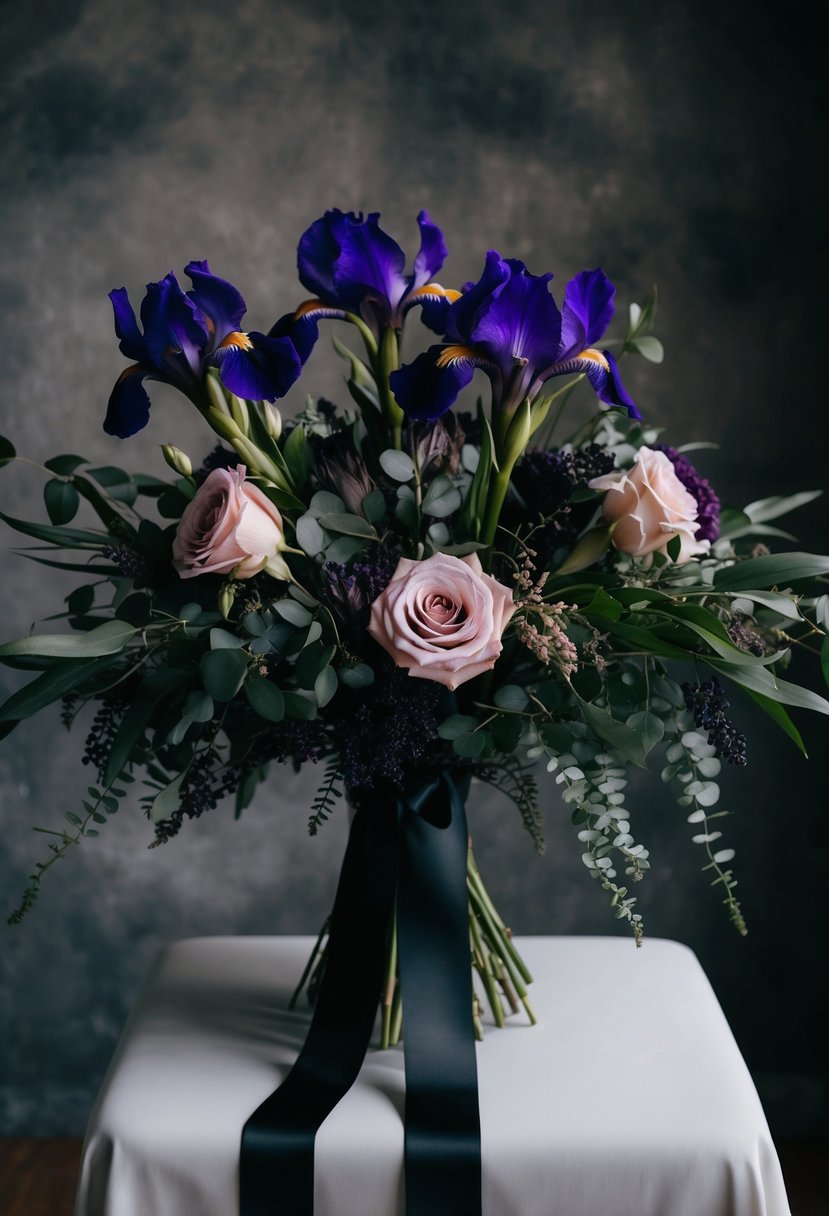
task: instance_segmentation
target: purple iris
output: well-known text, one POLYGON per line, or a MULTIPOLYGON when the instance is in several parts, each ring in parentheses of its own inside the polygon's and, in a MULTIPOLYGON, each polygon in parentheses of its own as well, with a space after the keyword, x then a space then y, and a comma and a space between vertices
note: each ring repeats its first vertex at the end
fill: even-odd
POLYGON ((422 240, 410 273, 405 273, 406 257, 399 244, 379 227, 379 213, 362 214, 332 209, 310 226, 300 239, 297 258, 300 282, 316 296, 276 323, 270 334, 291 334, 305 359, 317 338, 316 320, 325 317, 343 319, 356 315, 371 331, 377 340, 386 328, 401 329, 407 311, 415 305, 422 305, 424 322, 437 333, 443 333, 448 306, 460 295, 430 281, 443 265, 447 253, 443 235, 424 210, 416 217, 422 240))
POLYGON ((594 348, 613 316, 615 288, 600 269, 581 272, 566 285, 561 313, 547 288, 552 274, 531 275, 519 259, 504 259, 495 251, 488 251, 481 279, 468 287, 446 312, 445 345, 436 345, 391 375, 390 382, 395 398, 409 418, 434 421, 453 405, 461 389, 470 382, 477 366, 486 372, 493 385, 493 407, 496 412, 512 412, 524 399, 534 400, 545 381, 560 375, 583 373, 601 400, 610 405, 624 407, 632 417, 641 417, 622 383, 612 354, 594 348))
POLYGON ((301 359, 290 338, 239 330, 246 308, 244 299, 232 284, 212 274, 206 261, 191 261, 184 270, 194 286, 184 293, 172 272, 156 283, 149 283, 141 307, 142 334, 125 287, 108 293, 113 306, 116 332, 123 355, 136 361, 122 372, 111 393, 104 425, 106 433, 125 439, 143 428, 149 420, 150 401, 142 382, 148 378, 176 385, 199 407, 208 405, 205 383, 207 367, 216 366, 225 387, 242 398, 272 401, 284 395, 301 373, 301 359))

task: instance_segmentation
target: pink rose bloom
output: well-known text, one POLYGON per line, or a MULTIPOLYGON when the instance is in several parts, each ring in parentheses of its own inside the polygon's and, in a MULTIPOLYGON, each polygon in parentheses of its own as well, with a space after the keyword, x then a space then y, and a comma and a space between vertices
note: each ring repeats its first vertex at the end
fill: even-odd
POLYGON ((452 689, 493 667, 502 650, 501 635, 516 607, 509 589, 484 572, 476 554, 460 558, 436 553, 424 562, 401 558, 389 585, 373 603, 368 631, 390 654, 398 666, 408 668, 410 675, 439 682, 452 689))
POLYGON ((681 548, 676 562, 681 563, 709 550, 711 542, 695 540, 698 524, 698 502, 677 477, 672 462, 665 454, 643 446, 637 452, 634 465, 629 471, 617 471, 592 479, 587 485, 592 489, 606 492, 603 507, 604 518, 615 525, 611 540, 617 549, 632 556, 641 557, 657 552, 667 554, 667 544, 676 536, 680 536, 681 548))
POLYGON ((287 577, 287 568, 279 553, 285 546, 281 514, 259 488, 245 481, 246 468, 241 464, 234 469, 216 469, 211 472, 184 511, 173 544, 173 563, 182 579, 206 573, 232 573, 239 579, 250 578, 268 566, 279 577, 287 577), (284 567, 285 574, 276 573, 284 567))

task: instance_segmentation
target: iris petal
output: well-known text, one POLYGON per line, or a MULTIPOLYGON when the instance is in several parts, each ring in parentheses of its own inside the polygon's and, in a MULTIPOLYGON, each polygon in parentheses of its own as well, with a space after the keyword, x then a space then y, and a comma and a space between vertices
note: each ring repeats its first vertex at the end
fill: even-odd
MULTIPOLYGON (((595 391, 601 400, 607 404, 627 409, 629 416, 640 420, 642 416, 622 383, 615 358, 606 350, 602 352, 608 366, 603 383, 599 386, 591 380, 595 391)), ((591 379, 589 374, 587 379, 591 379)))
POLYGON ((479 318, 470 336, 474 345, 482 345, 499 364, 506 376, 517 359, 527 363, 532 370, 544 367, 556 358, 561 330, 561 317, 547 285, 553 275, 547 274, 537 276, 530 274, 522 262, 511 259, 505 263, 509 271, 509 277, 487 307, 481 309, 479 318))
POLYGON ((390 386, 399 406, 410 419, 434 422, 451 408, 463 387, 469 383, 474 375, 475 365, 471 359, 460 359, 443 367, 438 367, 437 360, 445 348, 434 346, 390 375, 390 386))
POLYGON ((280 318, 270 330, 268 336, 272 338, 289 338, 294 346, 302 365, 306 362, 319 336, 319 331, 316 318, 317 314, 296 316, 296 313, 287 313, 280 318))
POLYGON ((148 353, 155 368, 163 367, 168 351, 183 351, 192 369, 197 370, 200 361, 198 352, 209 343, 210 337, 204 316, 197 308, 194 302, 183 293, 172 271, 160 282, 147 284, 147 292, 141 307, 141 316, 148 353))
POLYGON ((580 272, 567 284, 562 311, 561 340, 557 356, 557 361, 563 361, 594 345, 604 334, 614 314, 615 308, 614 304, 615 288, 602 270, 597 269, 580 272))
POLYGON ((115 330, 121 352, 128 358, 141 361, 147 358, 147 348, 145 340, 138 327, 134 311, 129 299, 126 287, 110 291, 109 298, 113 306, 115 330))
POLYGON ((442 335, 446 332, 447 316, 452 303, 460 297, 460 293, 452 289, 446 289, 435 282, 414 290, 404 301, 404 312, 418 304, 421 308, 421 318, 424 324, 435 333, 442 335))
POLYGON ((136 363, 122 372, 112 390, 103 427, 106 433, 121 438, 127 438, 144 428, 149 420, 150 401, 142 383, 145 377, 152 375, 152 369, 136 363))
POLYGON ((486 255, 484 270, 478 282, 467 286, 462 295, 451 307, 447 315, 446 326, 446 334, 448 339, 459 342, 469 342, 481 316, 509 279, 510 275, 509 267, 497 251, 491 250, 486 255))
POLYGON ((416 289, 424 285, 439 272, 447 256, 447 250, 442 232, 430 219, 426 211, 422 209, 417 218, 421 236, 421 245, 413 264, 412 288, 416 289))
POLYGON ((409 286, 404 274, 405 255, 399 245, 378 226, 379 213, 370 213, 365 220, 349 215, 339 231, 340 252, 333 267, 333 280, 338 300, 350 311, 359 311, 366 296, 373 295, 395 307, 409 286))
POLYGON ((186 294, 211 319, 215 327, 213 338, 214 344, 218 345, 228 334, 241 328, 241 322, 246 310, 246 305, 242 296, 232 284, 210 272, 208 262, 204 261, 191 261, 185 268, 185 272, 193 283, 193 289, 186 294))
POLYGON ((302 364, 293 342, 287 337, 272 337, 255 332, 246 335, 251 344, 248 348, 238 345, 229 345, 215 355, 218 363, 222 382, 232 392, 243 399, 273 401, 284 396, 300 375, 302 364))
POLYGON ((301 236, 297 252, 297 262, 300 281, 309 291, 329 301, 335 299, 335 289, 333 279, 333 268, 340 251, 339 234, 346 217, 340 210, 332 209, 311 225, 301 236))

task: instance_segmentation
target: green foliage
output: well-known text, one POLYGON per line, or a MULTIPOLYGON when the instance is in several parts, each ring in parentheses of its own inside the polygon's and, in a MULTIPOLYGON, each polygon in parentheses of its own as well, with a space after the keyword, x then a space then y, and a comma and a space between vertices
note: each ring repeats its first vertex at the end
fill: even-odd
POLYGON ((240 689, 246 678, 248 667, 248 657, 242 650, 225 648, 205 652, 200 663, 200 673, 204 689, 218 702, 229 702, 240 689))
POLYGON ((338 760, 332 759, 327 763, 323 779, 314 797, 308 823, 308 832, 310 836, 315 836, 321 827, 330 817, 336 802, 342 795, 342 778, 338 760))

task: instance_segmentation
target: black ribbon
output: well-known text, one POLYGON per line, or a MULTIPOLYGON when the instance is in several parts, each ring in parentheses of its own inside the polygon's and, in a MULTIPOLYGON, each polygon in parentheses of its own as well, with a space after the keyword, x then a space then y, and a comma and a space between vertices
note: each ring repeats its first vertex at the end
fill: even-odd
POLYGON ((308 1035, 295 1064, 282 1084, 253 1114, 243 1128, 240 1164, 240 1216, 313 1216, 314 1142, 317 1129, 356 1080, 371 1037, 382 987, 388 932, 397 889, 398 952, 402 993, 406 1087, 405 1171, 407 1216, 481 1216, 481 1163, 476 1061, 471 1019, 472 996, 466 884, 467 830, 462 794, 449 774, 392 805, 359 808, 352 824, 331 919, 325 969, 308 1035))

